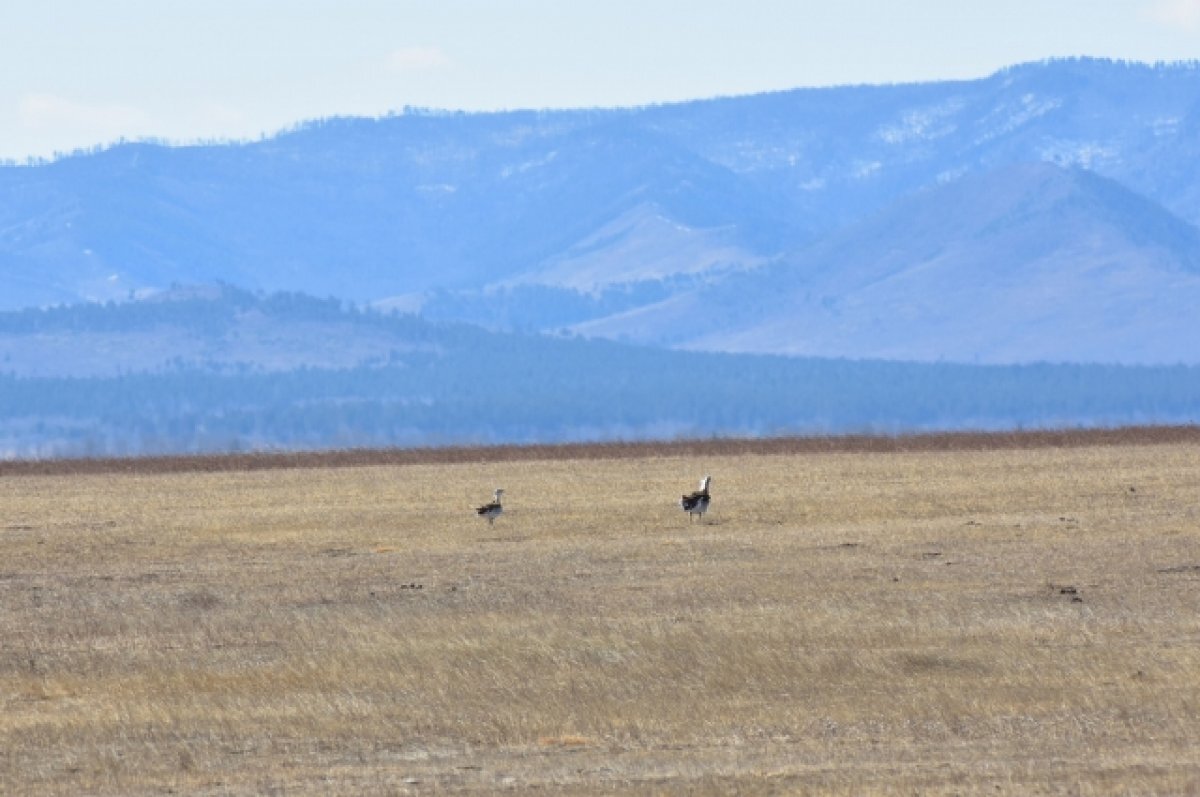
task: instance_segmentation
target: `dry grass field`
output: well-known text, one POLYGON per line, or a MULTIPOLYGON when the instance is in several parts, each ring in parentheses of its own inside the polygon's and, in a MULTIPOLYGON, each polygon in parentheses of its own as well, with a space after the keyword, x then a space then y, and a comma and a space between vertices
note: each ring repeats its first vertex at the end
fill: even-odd
POLYGON ((971 438, 906 446, 666 446, 444 457, 308 459, 296 467, 222 463, 0 468, 0 794, 394 794, 431 792, 973 794, 1200 794, 1200 442, 1193 433, 1118 439, 1026 440, 971 438), (674 502, 706 472, 713 474, 713 508, 703 523, 690 524, 674 502), (504 486, 507 511, 491 528, 470 510, 504 486))

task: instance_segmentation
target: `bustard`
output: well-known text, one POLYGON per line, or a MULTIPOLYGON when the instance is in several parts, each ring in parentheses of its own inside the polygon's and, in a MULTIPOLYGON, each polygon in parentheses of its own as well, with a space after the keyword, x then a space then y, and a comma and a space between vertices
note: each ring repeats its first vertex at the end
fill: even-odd
POLYGON ((711 498, 709 491, 711 476, 705 475, 700 483, 700 488, 692 493, 683 495, 680 500, 680 506, 689 516, 689 522, 696 514, 702 519, 709 506, 711 498))
POLYGON ((487 519, 490 526, 494 521, 504 511, 500 500, 505 490, 498 488, 494 492, 494 496, 492 501, 476 508, 476 511, 479 516, 487 519))

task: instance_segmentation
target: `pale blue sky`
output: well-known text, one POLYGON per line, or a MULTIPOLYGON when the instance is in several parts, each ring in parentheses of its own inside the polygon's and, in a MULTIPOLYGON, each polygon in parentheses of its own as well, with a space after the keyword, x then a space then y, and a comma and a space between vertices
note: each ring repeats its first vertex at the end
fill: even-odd
POLYGON ((798 87, 979 77, 1014 63, 1059 56, 1088 55, 1154 62, 1200 59, 1200 0, 567 0, 12 0, 0 8, 0 158, 21 158, 149 135, 174 140, 257 137, 298 121, 336 114, 377 115, 408 105, 455 109, 631 105, 798 87))

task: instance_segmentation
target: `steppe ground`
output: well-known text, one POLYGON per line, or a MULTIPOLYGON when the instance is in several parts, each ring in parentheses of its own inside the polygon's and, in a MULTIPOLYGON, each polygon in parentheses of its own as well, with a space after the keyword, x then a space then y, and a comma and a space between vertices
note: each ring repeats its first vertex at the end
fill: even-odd
POLYGON ((721 445, 477 452, 405 457, 284 458, 0 466, 0 794, 393 794, 456 791, 485 793, 1200 794, 1200 440, 1194 430, 1070 439, 968 437, 929 445, 721 445), (703 523, 690 523, 675 502, 707 472, 713 475, 713 508, 703 523), (489 527, 471 509, 506 487, 506 513, 489 527))

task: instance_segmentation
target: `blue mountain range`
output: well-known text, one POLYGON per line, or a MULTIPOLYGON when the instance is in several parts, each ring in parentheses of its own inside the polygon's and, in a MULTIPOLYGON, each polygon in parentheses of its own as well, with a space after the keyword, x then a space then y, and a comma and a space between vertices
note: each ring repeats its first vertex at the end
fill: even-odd
POLYGON ((1200 336, 1191 308, 1200 297, 1200 69, 1195 64, 1147 65, 1076 58, 1016 66, 982 80, 800 90, 639 108, 470 114, 412 110, 383 119, 324 119, 259 142, 213 146, 119 145, 38 165, 0 167, 0 309, 143 297, 176 285, 219 282, 252 290, 304 292, 503 329, 554 330, 693 349, 974 362, 1078 361, 1155 363, 1200 360, 1200 348, 1179 343, 1200 336))

